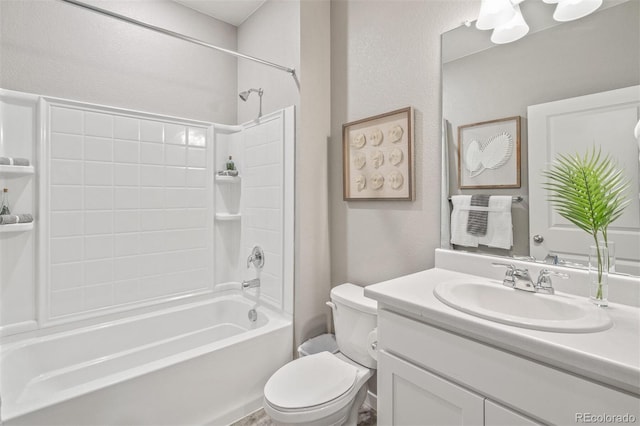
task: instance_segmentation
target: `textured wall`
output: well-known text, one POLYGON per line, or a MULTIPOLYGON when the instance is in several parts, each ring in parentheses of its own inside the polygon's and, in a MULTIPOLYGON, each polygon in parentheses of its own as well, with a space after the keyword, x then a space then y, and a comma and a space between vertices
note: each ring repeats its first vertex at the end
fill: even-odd
POLYGON ((330 284, 329 207, 327 180, 328 167, 327 142, 331 130, 330 113, 330 1, 302 1, 300 5, 301 47, 301 105, 299 117, 299 139, 296 146, 296 198, 297 206, 296 229, 296 279, 295 300, 296 316, 294 324, 296 343, 326 331, 329 309, 325 304, 329 297, 330 284))
MULTIPOLYGON (((266 2, 238 28, 237 36, 238 40, 237 46, 239 52, 288 67, 299 69, 300 59, 300 5, 298 1, 288 1, 272 0, 266 2)), ((293 78, 286 72, 257 63, 240 59, 238 63, 238 92, 247 90, 251 88, 260 88, 264 89, 262 110, 265 114, 292 105, 299 106, 300 98, 299 91, 293 78)), ((252 93, 246 102, 238 101, 237 107, 238 117, 238 123, 244 123, 257 117, 259 109, 259 99, 256 93, 252 93)))
POLYGON ((432 267, 434 263, 434 249, 439 246, 440 215, 439 210, 440 176, 440 99, 441 95, 440 72, 440 34, 457 26, 467 19, 475 19, 479 10, 479 1, 452 1, 448 0, 410 1, 333 0, 331 9, 332 49, 332 135, 329 150, 329 161, 332 285, 348 282, 365 285, 432 267), (413 106, 415 111, 415 145, 416 199, 412 202, 373 201, 345 202, 342 198, 342 124, 407 106, 413 106))
MULTIPOLYGON (((0 86, 9 89, 195 119, 236 124, 236 58, 221 53, 107 17, 55 0, 24 1, 20 0, 1 0, 0 5, 0 58, 0 86)), ((236 49, 236 28, 167 0, 137 1, 107 0, 89 2, 118 13, 231 49, 236 49)))

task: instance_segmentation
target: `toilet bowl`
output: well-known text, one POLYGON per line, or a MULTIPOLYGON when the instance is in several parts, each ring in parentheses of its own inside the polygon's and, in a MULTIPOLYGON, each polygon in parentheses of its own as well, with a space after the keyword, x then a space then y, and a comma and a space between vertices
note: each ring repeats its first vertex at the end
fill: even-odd
POLYGON ((377 324, 377 306, 374 300, 364 297, 363 288, 352 284, 344 284, 334 288, 331 292, 331 302, 327 302, 333 308, 335 332, 340 352, 333 354, 329 352, 322 352, 297 359, 283 366, 271 376, 264 388, 264 410, 276 424, 287 425, 328 426, 333 425, 356 425, 359 408, 367 395, 367 382, 374 373, 377 365, 374 350, 370 341, 377 324))

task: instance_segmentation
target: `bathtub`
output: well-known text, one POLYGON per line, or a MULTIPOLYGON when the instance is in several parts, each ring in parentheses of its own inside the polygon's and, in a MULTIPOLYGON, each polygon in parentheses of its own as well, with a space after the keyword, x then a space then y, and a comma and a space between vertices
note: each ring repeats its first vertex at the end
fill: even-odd
POLYGON ((247 313, 254 305, 239 292, 197 302, 42 336, 25 339, 3 345, 0 354, 0 395, 2 399, 1 413, 3 425, 225 425, 261 407, 263 386, 272 373, 292 358, 292 319, 262 306, 258 308, 257 322, 250 322, 247 313))

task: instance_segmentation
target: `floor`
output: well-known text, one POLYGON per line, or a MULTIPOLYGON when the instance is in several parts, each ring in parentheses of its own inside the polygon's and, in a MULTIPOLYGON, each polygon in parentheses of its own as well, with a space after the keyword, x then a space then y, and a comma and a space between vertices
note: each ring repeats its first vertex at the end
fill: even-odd
MULTIPOLYGON (((248 416, 232 424, 231 426, 273 426, 273 423, 263 409, 261 409, 248 416)), ((362 407, 359 413, 358 420, 358 426, 376 426, 377 422, 376 411, 368 407, 362 407)))

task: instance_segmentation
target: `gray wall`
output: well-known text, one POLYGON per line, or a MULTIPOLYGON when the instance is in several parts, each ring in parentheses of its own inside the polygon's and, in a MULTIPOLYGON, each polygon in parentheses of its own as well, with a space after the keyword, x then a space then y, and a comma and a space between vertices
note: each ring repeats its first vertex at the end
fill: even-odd
POLYGON ((301 103, 299 118, 299 137, 296 147, 296 277, 295 300, 295 340, 296 344, 307 338, 326 331, 331 312, 325 303, 329 299, 330 279, 329 215, 327 142, 331 131, 331 87, 330 64, 331 57, 330 14, 330 0, 310 1, 302 0, 301 5, 300 37, 301 45, 300 91, 301 103))
MULTIPOLYGON (((296 1, 285 1, 271 0, 266 2, 244 22, 238 28, 238 51, 253 56, 289 67, 299 69, 300 63, 300 3, 296 1)), ((292 105, 299 107, 300 97, 298 89, 293 78, 287 73, 258 63, 242 60, 238 64, 238 92, 254 88, 260 88, 264 89, 263 100, 263 113, 271 112, 292 105)), ((256 93, 252 93, 246 102, 238 100, 237 107, 239 124, 255 119, 259 110, 259 98, 256 93)))
MULTIPOLYGON (((144 29, 56 0, 1 0, 0 5, 0 88, 47 95, 150 112, 232 124, 236 124, 236 58, 144 29)), ((168 0, 140 1, 94 1, 89 3, 229 49, 236 49, 236 28, 168 0)))
POLYGON ((466 19, 475 19, 479 10, 480 1, 453 1, 447 0, 411 1, 333 0, 331 6, 332 135, 329 150, 329 162, 332 286, 348 281, 360 285, 367 285, 434 266, 434 250, 440 243, 440 102, 440 34, 457 26, 466 19), (393 110, 412 105, 415 110, 415 146, 416 198, 414 202, 378 201, 343 202, 342 183, 342 150, 341 127, 344 123, 393 110))
MULTIPOLYGON (((513 205, 514 232, 514 247, 512 252, 484 247, 477 249, 462 247, 468 251, 477 251, 505 254, 529 255, 529 209, 535 206, 528 206, 527 106, 640 84, 640 37, 638 21, 640 1, 630 1, 620 5, 599 11, 580 20, 552 27, 540 32, 528 35, 516 42, 498 46, 443 64, 443 115, 450 122, 452 139, 449 148, 450 194, 465 193, 519 194, 527 197, 524 203, 513 205), (457 126, 513 116, 521 116, 522 187, 517 189, 497 189, 459 190, 457 180, 457 126)), ((539 173, 540 166, 531 172, 539 173)), ((463 27, 459 31, 470 32, 463 27)))

